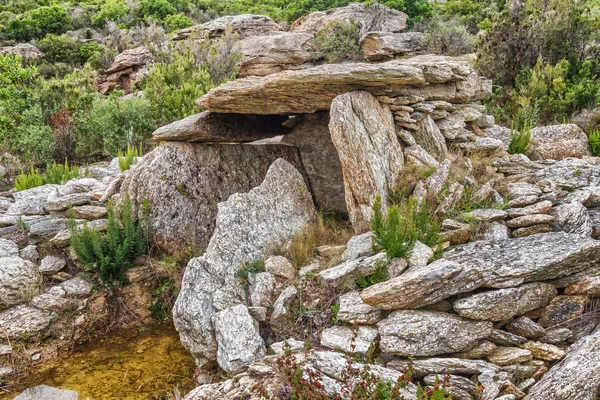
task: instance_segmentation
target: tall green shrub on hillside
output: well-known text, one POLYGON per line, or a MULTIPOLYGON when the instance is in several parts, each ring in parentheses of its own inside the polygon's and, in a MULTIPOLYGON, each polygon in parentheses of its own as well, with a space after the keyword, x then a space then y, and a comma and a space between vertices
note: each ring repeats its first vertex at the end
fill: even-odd
POLYGON ((91 271, 95 272, 103 282, 109 284, 123 282, 125 273, 133 264, 134 259, 145 252, 147 248, 147 217, 140 221, 134 221, 131 211, 130 199, 126 197, 118 212, 110 204, 108 208, 108 224, 105 236, 86 225, 82 227, 75 227, 73 221, 70 223, 72 232, 71 245, 77 256, 79 262, 91 271))
POLYGON ((188 40, 175 44, 171 51, 164 52, 158 55, 159 61, 150 72, 146 82, 145 91, 145 97, 152 106, 156 119, 163 124, 178 120, 197 112, 195 100, 206 93, 212 88, 234 78, 237 71, 237 63, 241 58, 241 54, 237 36, 228 32, 221 39, 210 40, 206 38, 202 41, 188 40))

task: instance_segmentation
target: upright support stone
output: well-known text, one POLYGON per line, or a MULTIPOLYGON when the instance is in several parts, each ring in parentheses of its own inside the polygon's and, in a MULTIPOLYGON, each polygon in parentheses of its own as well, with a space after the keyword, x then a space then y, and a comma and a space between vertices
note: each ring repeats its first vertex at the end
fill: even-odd
POLYGON ((390 189, 394 188, 404 164, 402 147, 396 135, 393 115, 386 105, 381 105, 373 95, 368 92, 360 91, 340 95, 333 100, 329 124, 332 140, 338 152, 342 167, 344 180, 346 204, 348 209, 350 220, 356 232, 362 232, 368 230, 372 212, 371 205, 377 195, 381 196, 382 204, 386 205, 390 189))

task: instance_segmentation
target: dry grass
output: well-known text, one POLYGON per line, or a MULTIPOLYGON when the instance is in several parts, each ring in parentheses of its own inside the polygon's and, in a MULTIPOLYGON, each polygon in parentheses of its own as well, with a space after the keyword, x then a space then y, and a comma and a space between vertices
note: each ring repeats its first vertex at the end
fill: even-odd
POLYGON ((335 218, 324 215, 323 213, 319 213, 315 222, 290 241, 285 250, 277 249, 273 252, 280 253, 290 259, 293 265, 298 269, 309 264, 316 255, 316 248, 323 245, 338 245, 345 244, 353 234, 351 227, 348 222, 336 220, 335 218))

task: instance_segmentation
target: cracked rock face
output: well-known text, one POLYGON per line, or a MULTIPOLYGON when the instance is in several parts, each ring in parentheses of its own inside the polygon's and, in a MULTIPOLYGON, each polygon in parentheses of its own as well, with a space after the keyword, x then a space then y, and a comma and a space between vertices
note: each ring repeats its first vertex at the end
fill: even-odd
POLYGON ((468 318, 495 321, 501 321, 517 315, 521 315, 529 311, 546 306, 557 294, 557 290, 553 285, 542 283, 531 283, 515 288, 511 288, 488 291, 463 298, 454 302, 453 307, 461 316, 468 318))
POLYGON ((250 314, 246 306, 240 304, 221 311, 215 315, 215 327, 216 339, 218 344, 217 361, 220 367, 226 371, 232 373, 240 372, 244 367, 255 361, 260 359, 266 355, 266 349, 263 341, 259 333, 258 323, 250 314))
POLYGON ((144 201, 148 200, 153 216, 150 229, 153 242, 165 251, 172 253, 180 251, 184 252, 190 247, 201 253, 206 247, 215 228, 215 221, 217 213, 217 204, 237 192, 245 192, 259 185, 264 178, 270 165, 278 158, 283 158, 299 168, 301 164, 297 151, 291 147, 274 145, 217 145, 173 142, 163 144, 145 156, 123 183, 121 190, 121 196, 129 195, 134 213, 142 213, 144 201))
POLYGON ((539 399, 556 400, 576 399, 581 400, 595 400, 600 393, 600 387, 597 382, 600 375, 600 326, 592 334, 581 339, 569 348, 564 359, 550 368, 548 372, 531 388, 524 400, 535 400, 539 399))
MULTIPOLYGON (((234 276, 243 264, 264 257, 268 246, 284 242, 300 232, 315 219, 315 210, 313 201, 301 175, 291 164, 282 159, 278 159, 271 166, 262 184, 247 193, 235 193, 226 201, 219 204, 215 231, 204 255, 189 262, 185 272, 180 293, 174 307, 174 322, 183 344, 194 356, 199 367, 205 366, 217 359, 218 344, 214 334, 213 315, 217 312, 241 304, 245 304, 246 296, 243 284, 234 276)), ((227 334, 222 330, 221 335, 227 334)))
POLYGON ((470 292, 480 287, 503 288, 515 287, 527 282, 548 280, 574 274, 591 268, 600 255, 600 243, 590 238, 586 238, 579 235, 556 232, 497 242, 474 242, 456 249, 446 254, 445 259, 437 260, 423 269, 409 271, 396 278, 368 287, 360 293, 364 302, 372 306, 384 309, 409 309, 435 303, 453 295, 470 292))
POLYGON ((0 310, 16 305, 28 300, 37 294, 41 291, 42 277, 37 268, 32 262, 24 260, 18 257, 13 256, 11 257, 4 257, 0 258, 0 310))
POLYGON ((368 229, 372 215, 371 205, 377 195, 381 196, 382 204, 386 204, 389 192, 394 186, 398 179, 404 163, 402 148, 396 135, 393 117, 388 107, 380 104, 374 96, 367 92, 352 92, 338 96, 333 100, 329 126, 333 143, 337 150, 343 171, 346 204, 351 222, 355 230, 360 233, 368 229))
POLYGON ((377 325, 381 339, 380 346, 383 352, 397 355, 413 357, 418 356, 430 356, 465 351, 473 347, 482 339, 487 338, 490 334, 493 326, 491 322, 468 320, 455 315, 440 312, 412 310, 408 311, 395 311, 387 319, 380 321, 377 325))

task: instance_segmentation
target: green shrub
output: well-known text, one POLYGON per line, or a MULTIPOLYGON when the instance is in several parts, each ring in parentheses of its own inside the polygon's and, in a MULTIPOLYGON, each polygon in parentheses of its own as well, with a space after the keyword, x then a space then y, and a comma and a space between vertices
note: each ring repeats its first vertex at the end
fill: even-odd
POLYGON ((139 11, 142 18, 152 17, 159 20, 163 20, 168 16, 177 13, 177 9, 167 0, 142 0, 139 4, 139 11))
POLYGON ((526 127, 518 131, 513 130, 511 141, 507 150, 509 154, 526 154, 529 149, 531 145, 531 127, 526 127))
POLYGON ((28 11, 9 21, 3 31, 3 36, 14 40, 18 42, 24 42, 33 39, 40 39, 49 34, 61 34, 69 30, 71 26, 71 20, 65 8, 57 4, 52 6, 44 6, 28 11))
POLYGON ((167 16, 164 20, 165 28, 167 32, 174 32, 184 28, 189 27, 193 25, 192 19, 188 17, 181 13, 167 16))
POLYGON ((129 145, 124 153, 120 149, 118 153, 119 161, 119 166, 122 172, 130 169, 134 162, 136 157, 143 157, 143 152, 141 142, 138 148, 129 145))
POLYGON ((424 24, 424 32, 421 40, 421 44, 428 53, 443 54, 453 56, 461 55, 471 53, 474 49, 475 41, 473 36, 467 31, 465 26, 460 23, 455 19, 444 20, 438 17, 430 20, 424 24))
POLYGON ((71 227, 71 245, 77 256, 79 262, 89 270, 95 272, 103 282, 109 284, 123 282, 125 272, 131 267, 135 258, 145 252, 147 247, 147 214, 142 220, 135 222, 132 216, 130 199, 126 197, 122 203, 120 211, 115 211, 110 204, 108 208, 108 222, 107 231, 104 235, 86 225, 82 227, 71 227))
POLYGON ((388 269, 387 265, 382 261, 378 261, 376 265, 376 270, 374 273, 367 276, 358 278, 355 283, 358 288, 361 289, 389 280, 389 276, 388 269))
POLYGON ((600 130, 596 129, 590 131, 588 135, 588 139, 591 149, 593 155, 597 157, 600 157, 600 130))
POLYGON ((43 185, 44 183, 42 175, 40 174, 38 170, 31 167, 30 172, 24 172, 26 171, 21 172, 19 176, 15 179, 15 187, 17 191, 20 191, 29 189, 43 185))
POLYGON ((315 36, 314 41, 318 49, 324 56, 328 63, 338 63, 344 61, 356 61, 362 59, 362 53, 360 47, 360 24, 352 20, 348 21, 333 21, 329 23, 320 31, 315 36))
POLYGON ((93 15, 91 19, 91 23, 95 25, 102 26, 108 21, 113 21, 117 22, 122 20, 126 17, 130 10, 125 1, 121 0, 106 0, 101 6, 99 11, 93 15))
POLYGON ((81 159, 92 159, 109 156, 115 157, 121 149, 125 149, 129 146, 137 146, 150 137, 152 132, 157 128, 150 102, 145 98, 132 97, 125 99, 121 99, 118 92, 114 92, 107 98, 99 98, 93 101, 89 110, 84 110, 77 113, 74 131, 74 138, 76 145, 76 155, 81 159))
POLYGON ((418 240, 431 247, 435 245, 439 240, 440 225, 436 218, 432 217, 426 207, 419 207, 414 200, 410 200, 401 206, 395 204, 388 207, 387 216, 383 217, 381 199, 378 195, 372 205, 373 213, 373 217, 371 223, 371 227, 373 234, 373 244, 374 250, 378 251, 384 249, 390 258, 405 258, 410 257, 416 241, 418 240))
POLYGON ((207 93, 210 89, 235 77, 237 70, 237 62, 241 59, 241 55, 236 36, 228 32, 223 38, 209 41, 207 37, 202 41, 189 40, 175 44, 171 51, 159 55, 160 60, 150 72, 144 90, 146 99, 151 103, 155 117, 162 125, 181 119, 198 112, 194 101, 199 97, 207 93))
POLYGON ((79 168, 75 166, 70 166, 66 158, 63 164, 59 164, 55 162, 51 164, 47 165, 46 169, 44 172, 43 177, 44 183, 49 184, 62 184, 69 180, 81 177, 81 174, 79 168))

